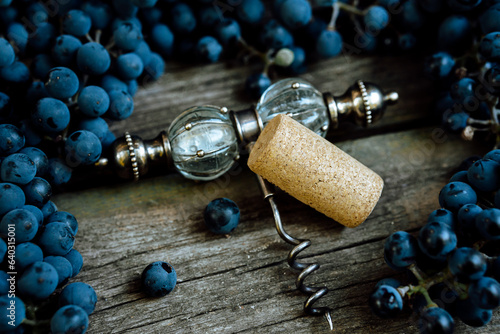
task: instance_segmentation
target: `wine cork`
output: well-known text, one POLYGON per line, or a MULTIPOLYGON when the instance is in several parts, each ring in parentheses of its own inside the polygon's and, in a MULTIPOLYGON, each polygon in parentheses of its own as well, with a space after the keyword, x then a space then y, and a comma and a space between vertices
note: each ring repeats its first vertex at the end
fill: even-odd
POLYGON ((355 227, 365 221, 377 203, 383 188, 383 181, 381 177, 352 157, 325 139, 289 117, 284 115, 278 115, 270 121, 261 134, 252 149, 248 161, 249 168, 253 171, 299 200, 340 223, 348 227, 355 227))

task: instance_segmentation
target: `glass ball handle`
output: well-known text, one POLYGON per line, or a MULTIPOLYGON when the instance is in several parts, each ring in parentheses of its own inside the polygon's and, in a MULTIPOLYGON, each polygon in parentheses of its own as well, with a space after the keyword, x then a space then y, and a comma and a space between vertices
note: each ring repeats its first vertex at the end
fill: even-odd
MULTIPOLYGON (((214 123, 210 118, 197 117, 195 122, 186 121, 190 114, 199 115, 198 109, 210 109, 214 116, 213 119, 231 124, 234 129, 234 135, 240 148, 256 140, 262 130, 270 119, 278 114, 286 114, 324 137, 330 128, 337 129, 340 122, 346 121, 366 127, 381 119, 387 106, 397 102, 399 95, 395 92, 384 94, 380 86, 360 80, 348 88, 346 92, 338 97, 328 92, 322 94, 306 81, 296 78, 282 80, 274 84, 265 91, 256 107, 238 111, 231 111, 225 107, 203 106, 188 109, 173 121, 169 131, 163 131, 155 138, 146 140, 126 132, 124 136, 115 140, 106 156, 101 158, 95 165, 100 168, 112 169, 120 178, 138 180, 152 170, 159 170, 163 173, 177 170, 186 177, 201 180, 210 180, 222 175, 220 168, 212 174, 198 174, 194 172, 185 173, 176 162, 176 153, 182 144, 177 142, 172 145, 171 132, 181 130, 190 131, 193 124, 214 123)), ((232 165, 226 160, 236 160, 240 157, 235 151, 219 150, 211 160, 203 149, 194 149, 187 161, 196 171, 196 164, 200 163, 200 170, 208 169, 203 164, 216 164, 224 160, 228 170, 232 165)), ((204 137, 204 141, 210 141, 214 138, 234 136, 226 129, 222 132, 216 123, 216 127, 208 126, 200 132, 204 137)), ((225 143, 231 142, 232 138, 218 139, 225 143)))

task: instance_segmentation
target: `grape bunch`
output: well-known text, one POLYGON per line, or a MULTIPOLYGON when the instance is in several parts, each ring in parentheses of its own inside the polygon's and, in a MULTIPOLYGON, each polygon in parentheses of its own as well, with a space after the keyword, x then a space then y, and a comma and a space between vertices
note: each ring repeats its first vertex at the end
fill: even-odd
POLYGON ((471 157, 462 164, 463 170, 455 173, 439 193, 439 202, 441 207, 430 214, 427 222, 415 236, 405 231, 398 231, 389 236, 384 245, 384 259, 388 266, 396 270, 405 270, 409 273, 411 284, 404 286, 396 279, 383 279, 376 286, 369 299, 369 304, 373 312, 380 317, 387 318, 396 316, 403 310, 405 303, 419 316, 418 326, 422 334, 443 333, 454 333, 454 315, 468 325, 476 327, 485 326, 491 320, 492 312, 500 306, 500 150, 492 150, 483 157, 471 157))
POLYGON ((0 324, 0 332, 19 333, 15 330, 22 330, 29 327, 44 331, 48 325, 54 333, 84 333, 88 326, 88 315, 93 312, 97 299, 96 293, 90 285, 80 282, 67 284, 70 279, 79 274, 83 264, 83 259, 80 253, 73 248, 78 230, 78 222, 71 213, 57 210, 56 205, 50 200, 52 193, 51 186, 46 177, 51 163, 43 151, 35 147, 25 145, 26 140, 21 130, 12 124, 0 124, 0 236, 0 324))

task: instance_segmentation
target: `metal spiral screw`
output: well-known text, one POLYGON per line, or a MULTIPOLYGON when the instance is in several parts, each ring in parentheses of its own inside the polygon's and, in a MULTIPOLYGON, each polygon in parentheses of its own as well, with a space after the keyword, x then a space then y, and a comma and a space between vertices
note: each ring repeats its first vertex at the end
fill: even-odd
MULTIPOLYGON (((288 253, 287 261, 290 267, 301 271, 296 280, 296 286, 299 291, 309 296, 304 303, 304 310, 306 314, 317 316, 324 315, 332 331, 333 329, 333 323, 331 315, 331 309, 328 307, 313 307, 314 303, 328 293, 328 288, 324 287, 315 287, 307 286, 304 281, 310 274, 319 269, 320 265, 315 263, 307 263, 297 262, 297 256, 311 245, 311 241, 298 239, 291 236, 285 231, 278 208, 274 199, 274 186, 265 180, 261 176, 256 175, 261 190, 263 194, 264 200, 268 201, 271 207, 273 214, 277 232, 282 239, 295 247, 288 253)), ((253 145, 249 144, 249 151, 253 145)))

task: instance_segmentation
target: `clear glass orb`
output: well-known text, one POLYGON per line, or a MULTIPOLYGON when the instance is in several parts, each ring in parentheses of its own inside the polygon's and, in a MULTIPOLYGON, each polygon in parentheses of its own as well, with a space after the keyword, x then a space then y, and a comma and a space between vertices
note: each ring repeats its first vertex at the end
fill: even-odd
POLYGON ((289 78, 277 82, 269 87, 262 95, 256 108, 263 122, 264 127, 274 117, 279 114, 286 114, 318 134, 324 137, 327 133, 330 122, 329 115, 322 94, 308 82, 302 79, 296 78, 289 78))
POLYGON ((239 153, 238 144, 234 128, 226 109, 222 109, 214 106, 203 106, 199 107, 193 107, 186 110, 174 120, 168 131, 168 138, 170 142, 174 165, 179 172, 187 178, 197 180, 211 180, 220 176, 231 168, 239 153))

